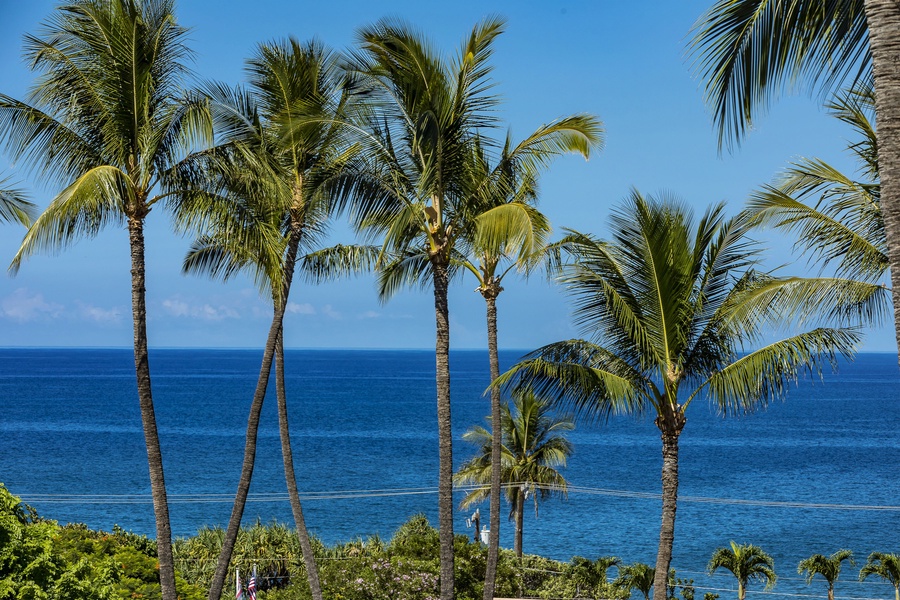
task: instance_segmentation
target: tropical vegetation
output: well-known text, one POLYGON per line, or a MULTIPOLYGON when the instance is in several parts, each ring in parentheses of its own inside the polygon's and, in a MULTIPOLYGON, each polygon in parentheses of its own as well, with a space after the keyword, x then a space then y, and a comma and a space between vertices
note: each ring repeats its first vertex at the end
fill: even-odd
POLYGON ((853 330, 825 326, 810 329, 761 345, 763 333, 784 326, 791 315, 805 316, 844 307, 846 298, 832 295, 829 281, 781 277, 757 269, 759 250, 747 235, 750 223, 744 214, 726 219, 723 204, 709 208, 695 225, 690 212, 677 200, 646 198, 635 190, 622 208, 613 213, 609 242, 573 231, 557 248, 573 256, 573 262, 562 265, 561 281, 575 299, 575 320, 591 339, 561 341, 538 349, 510 369, 497 381, 514 389, 523 388, 571 407, 583 414, 602 420, 616 414, 652 414, 662 436, 662 514, 654 589, 654 600, 664 600, 673 544, 678 487, 678 441, 686 422, 686 410, 696 398, 706 397, 723 415, 749 413, 784 395, 785 384, 804 371, 818 372, 840 354, 851 355, 860 335, 853 330))
POLYGON ((827 557, 821 554, 815 554, 801 561, 798 565, 798 574, 805 574, 807 584, 811 584, 815 575, 819 575, 826 581, 828 588, 828 600, 834 600, 834 586, 840 574, 843 561, 848 561, 851 566, 854 565, 852 551, 844 549, 839 550, 827 557))
POLYGON ((766 590, 772 589, 778 579, 774 569, 774 559, 759 547, 751 544, 736 544, 733 540, 728 548, 719 548, 713 553, 707 568, 710 575, 714 574, 719 568, 724 569, 732 573, 738 582, 738 600, 745 600, 747 587, 750 582, 755 581, 764 583, 766 590))
POLYGON ((859 580, 863 581, 872 576, 877 577, 888 583, 894 588, 895 600, 900 600, 900 555, 893 553, 876 552, 869 554, 866 562, 860 570, 859 575, 859 580))
POLYGON ((59 186, 54 199, 28 230, 10 269, 15 273, 34 252, 59 250, 84 237, 94 237, 107 226, 127 226, 131 264, 132 309, 134 333, 134 361, 155 515, 163 600, 176 600, 167 497, 152 394, 147 337, 144 222, 153 207, 176 204, 183 190, 176 175, 180 161, 210 140, 211 130, 205 103, 185 93, 187 30, 177 24, 172 0, 75 0, 58 8, 46 22, 40 36, 26 36, 25 58, 38 77, 29 94, 30 103, 0 93, 0 139, 14 158, 23 160, 45 179, 59 186))
POLYGON ((896 336, 900 342, 900 135, 900 74, 895 67, 897 50, 900 45, 900 6, 892 0, 856 0, 800 3, 789 0, 718 0, 698 20, 692 31, 691 51, 695 57, 696 71, 705 84, 707 104, 711 107, 721 143, 737 142, 753 126, 756 115, 786 88, 793 89, 802 82, 826 95, 854 82, 869 80, 874 82, 875 102, 878 124, 878 158, 880 166, 881 202, 891 277, 896 336))
MULTIPOLYGON (((514 551, 520 559, 523 554, 523 525, 526 499, 532 495, 536 515, 539 501, 555 496, 565 497, 567 493, 567 482, 557 468, 564 467, 573 450, 571 442, 565 437, 565 432, 573 430, 575 426, 571 417, 554 415, 549 404, 528 390, 517 390, 510 403, 502 405, 499 429, 502 435, 501 456, 501 478, 511 510, 510 518, 515 524, 514 551)), ((459 467, 453 482, 460 486, 474 486, 460 504, 463 509, 490 497, 493 459, 493 436, 490 430, 476 426, 465 433, 462 438, 478 447, 481 453, 459 467)))
POLYGON ((613 584, 614 585, 628 591, 637 590, 642 594, 645 600, 649 600, 649 594, 654 585, 655 573, 654 567, 644 563, 637 562, 632 564, 621 566, 618 571, 618 575, 613 584))

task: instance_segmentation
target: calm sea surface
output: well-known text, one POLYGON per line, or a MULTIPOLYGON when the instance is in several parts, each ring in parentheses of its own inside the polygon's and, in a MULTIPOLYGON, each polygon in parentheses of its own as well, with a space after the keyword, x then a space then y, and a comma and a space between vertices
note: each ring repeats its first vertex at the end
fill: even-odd
MULTIPOLYGON (((900 552, 900 378, 894 354, 867 354, 821 381, 800 381, 786 399, 753 416, 724 420, 703 402, 691 407, 680 445, 680 492, 673 567, 705 588, 717 588, 725 599, 733 596, 731 579, 702 575, 711 552, 732 540, 760 545, 775 557, 780 578, 775 596, 824 595, 822 582, 807 587, 795 572, 798 561, 812 554, 851 548, 861 562, 870 551, 900 552)), ((376 534, 387 537, 412 514, 423 512, 436 524, 437 453, 433 355, 426 351, 369 351, 299 350, 287 352, 287 381, 295 457, 301 492, 311 496, 303 505, 310 530, 328 543, 376 534)), ((0 349, 0 481, 48 517, 108 529, 116 524, 139 533, 154 534, 149 485, 130 350, 0 349)), ((241 464, 247 413, 262 353, 249 350, 152 350, 153 387, 175 536, 188 536, 204 525, 225 525, 241 464)), ((576 450, 564 474, 575 488, 566 501, 551 500, 526 514, 524 550, 553 557, 616 555, 628 561, 654 562, 660 515, 660 492, 661 443, 651 419, 618 418, 603 426, 581 423, 571 437, 576 450)), ((280 453, 273 382, 263 415, 255 476, 245 520, 291 522, 280 453)), ((459 464, 475 451, 459 438, 488 414, 486 352, 458 351, 451 354, 455 457, 459 464)), ((892 587, 855 583, 855 570, 848 568, 836 591, 839 598, 891 598, 892 587)), ((456 513, 456 532, 466 532, 467 511, 456 513)), ((501 543, 511 548, 511 526, 504 518, 501 543)), ((503 367, 511 365, 521 353, 502 352, 503 367)))

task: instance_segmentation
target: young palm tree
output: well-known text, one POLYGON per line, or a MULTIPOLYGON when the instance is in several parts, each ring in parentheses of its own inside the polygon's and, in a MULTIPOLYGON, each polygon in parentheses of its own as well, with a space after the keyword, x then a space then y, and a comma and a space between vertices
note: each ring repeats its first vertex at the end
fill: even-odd
POLYGON ((837 90, 851 78, 857 80, 873 76, 878 124, 878 147, 882 192, 882 203, 891 276, 896 335, 900 342, 900 72, 896 68, 896 57, 900 49, 900 5, 894 0, 853 0, 818 2, 795 2, 788 0, 718 0, 694 25, 692 47, 701 77, 706 81, 707 103, 712 107, 721 142, 738 140, 753 123, 753 118, 783 88, 804 80, 825 93, 837 90))
POLYGON ((711 576, 721 567, 729 571, 736 577, 738 584, 738 600, 745 600, 747 584, 753 580, 765 582, 765 589, 769 590, 775 585, 777 577, 774 571, 774 559, 760 548, 751 544, 739 545, 732 541, 729 548, 719 548, 714 552, 708 565, 708 571, 711 576))
MULTIPOLYGON (((219 599, 239 530, 254 467, 258 427, 273 360, 278 355, 278 374, 283 373, 283 353, 278 351, 282 341, 282 325, 300 249, 317 248, 333 199, 331 193, 345 184, 348 163, 354 152, 343 139, 340 126, 344 100, 343 77, 337 66, 337 57, 316 41, 306 44, 292 39, 261 45, 254 57, 248 61, 249 90, 210 85, 207 91, 222 137, 215 153, 203 157, 185 174, 206 185, 208 193, 179 214, 185 226, 205 228, 212 232, 199 240, 186 267, 225 277, 240 269, 250 268, 260 286, 272 295, 274 311, 250 412, 242 470, 235 501, 209 597, 219 599)), ((287 480, 313 597, 321 599, 321 591, 297 493, 290 445, 282 379, 278 382, 280 427, 287 480)))
MULTIPOLYGON (((512 405, 503 405, 501 409, 500 427, 491 429, 502 431, 501 464, 501 480, 506 488, 507 499, 512 507, 510 518, 515 522, 514 551, 521 560, 524 506, 528 494, 532 495, 536 514, 539 501, 556 495, 565 497, 568 483, 557 469, 564 466, 572 451, 572 445, 562 432, 574 430, 574 423, 570 417, 553 415, 547 402, 526 391, 520 391, 513 395, 512 405)), ((482 501, 490 495, 493 459, 493 435, 486 428, 475 426, 463 435, 463 439, 480 447, 480 454, 460 467, 454 478, 456 485, 474 485, 478 486, 467 494, 460 506, 465 508, 482 501)))
POLYGON ((891 584, 895 590, 895 600, 900 600, 900 555, 877 552, 873 552, 867 558, 867 562, 861 569, 859 575, 859 580, 863 581, 871 575, 874 575, 891 584))
POLYGON ((352 214, 358 226, 373 236, 383 236, 383 249, 398 255, 428 253, 434 297, 436 330, 436 388, 439 448, 438 515, 439 520, 441 600, 452 600, 454 593, 452 466, 452 442, 450 400, 448 283, 454 244, 461 225, 470 217, 461 191, 468 148, 476 130, 494 125, 491 110, 497 100, 488 94, 491 57, 494 39, 503 29, 503 21, 493 17, 474 27, 454 60, 448 61, 436 54, 428 42, 404 24, 385 20, 359 31, 360 45, 353 58, 352 71, 359 79, 359 118, 366 131, 367 153, 371 158, 371 185, 358 189, 352 214))
POLYGON ((641 592, 646 600, 649 600, 649 594, 654 585, 654 578, 655 568, 644 563, 637 562, 632 564, 623 566, 619 568, 618 577, 614 580, 613 585, 631 591, 636 589, 641 592))
POLYGON ((146 325, 144 219, 159 202, 176 200, 181 194, 172 176, 174 167, 190 150, 206 143, 210 135, 208 116, 202 102, 179 101, 189 52, 185 44, 186 30, 177 24, 172 0, 73 0, 57 8, 39 36, 25 36, 25 54, 33 70, 41 74, 25 102, 0 94, 0 136, 13 156, 25 160, 47 180, 60 184, 62 189, 29 229, 10 269, 15 272, 33 252, 64 248, 80 237, 92 237, 107 225, 127 225, 130 244, 135 368, 155 516, 162 598, 172 600, 176 597, 166 490, 151 389, 146 325))
POLYGON ((828 600, 834 600, 834 586, 839 576, 843 561, 848 560, 851 566, 855 564, 852 557, 852 551, 848 550, 840 550, 827 557, 820 554, 815 554, 801 561, 798 566, 798 574, 802 574, 806 573, 806 581, 809 585, 816 574, 820 575, 826 580, 828 587, 828 600))
POLYGON ((686 411, 697 397, 706 396, 723 415, 751 412, 784 395, 785 385, 802 371, 820 372, 824 362, 834 363, 837 354, 851 355, 860 335, 854 330, 820 326, 761 346, 762 337, 785 325, 791 314, 800 314, 809 319, 840 304, 825 281, 779 277, 754 270, 759 251, 747 237, 749 225, 744 215, 726 220, 722 204, 710 208, 695 226, 686 207, 672 200, 659 201, 633 193, 624 207, 615 212, 611 220, 612 238, 608 243, 574 232, 561 245, 574 256, 574 263, 563 267, 561 280, 575 298, 575 319, 592 339, 562 341, 540 348, 499 378, 498 384, 534 389, 537 394, 575 407, 579 411, 603 420, 614 414, 653 414, 662 439, 662 516, 654 589, 655 600, 664 600, 673 544, 678 484, 678 440, 686 421, 686 411))
POLYGON ((795 234, 797 248, 824 266, 832 266, 836 274, 834 282, 838 289, 855 288, 857 294, 873 297, 868 305, 876 312, 859 316, 876 321, 888 313, 890 301, 889 293, 881 283, 889 267, 881 205, 875 130, 868 116, 874 109, 874 95, 870 85, 864 83, 837 97, 829 106, 835 115, 852 127, 860 139, 848 147, 860 163, 859 178, 846 175, 819 159, 801 159, 783 173, 776 185, 764 187, 751 195, 747 208, 756 224, 773 226, 795 234))

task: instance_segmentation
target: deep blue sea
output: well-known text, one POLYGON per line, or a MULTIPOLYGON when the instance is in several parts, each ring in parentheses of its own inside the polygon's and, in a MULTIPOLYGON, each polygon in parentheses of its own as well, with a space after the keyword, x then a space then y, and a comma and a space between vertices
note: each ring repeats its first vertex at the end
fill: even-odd
MULTIPOLYGON (((801 380, 786 399, 753 416, 725 420, 700 401, 691 407, 680 445, 680 490, 673 567, 705 588, 721 589, 722 598, 732 598, 731 579, 702 575, 711 552, 730 541, 758 544, 774 556, 780 577, 775 596, 824 595, 824 583, 805 584, 795 571, 798 561, 812 554, 851 548, 861 563, 870 551, 900 552, 900 379, 895 354, 864 354, 823 380, 801 380)), ((304 506, 308 528, 327 543, 376 534, 387 537, 411 515, 423 512, 436 524, 437 453, 433 354, 427 351, 297 350, 287 351, 287 381, 295 457, 301 493, 311 494, 304 506)), ((155 533, 130 349, 0 349, 0 481, 46 517, 108 529, 116 524, 139 533, 155 533)), ((253 350, 170 350, 151 350, 153 385, 174 533, 186 537, 202 526, 226 524, 240 469, 247 415, 262 352, 253 350)), ((567 499, 543 502, 538 518, 526 512, 524 550, 566 560, 573 556, 617 555, 625 560, 653 563, 659 538, 661 443, 652 419, 621 418, 602 425, 581 422, 571 436, 576 451, 564 473, 574 489, 567 499)), ((245 520, 291 522, 280 453, 273 382, 263 417, 255 475, 245 520)), ((490 405, 482 393, 488 382, 486 352, 456 351, 451 356, 455 460, 460 464, 475 453, 460 437, 469 426, 483 424, 490 405)), ((860 585, 849 567, 837 587, 838 598, 891 598, 894 590, 884 584, 860 585)), ((473 533, 466 526, 470 511, 456 513, 455 531, 473 533)), ((512 547, 512 527, 504 518, 501 545, 512 547)), ((510 366, 522 353, 502 352, 502 367, 510 366)))

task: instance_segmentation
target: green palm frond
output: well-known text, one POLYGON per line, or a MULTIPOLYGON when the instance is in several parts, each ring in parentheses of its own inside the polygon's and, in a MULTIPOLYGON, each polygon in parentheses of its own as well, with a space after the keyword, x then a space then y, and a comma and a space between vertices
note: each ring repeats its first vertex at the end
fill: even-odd
POLYGON ((0 222, 11 222, 18 223, 27 227, 31 224, 36 212, 36 206, 28 200, 27 194, 23 191, 12 186, 8 180, 0 179, 0 222))
POLYGON ((707 567, 709 574, 714 574, 719 568, 723 568, 731 572, 737 579, 741 587, 746 587, 747 583, 753 580, 765 582, 765 590, 771 589, 775 585, 777 578, 774 569, 774 559, 759 547, 751 544, 737 544, 732 541, 729 548, 720 548, 715 551, 707 567))
POLYGON ((872 552, 867 558, 867 562, 861 569, 859 573, 859 580, 862 581, 873 575, 891 584, 896 590, 900 588, 900 555, 892 553, 872 552))
POLYGON ((400 290, 406 287, 425 289, 431 284, 431 265, 427 252, 408 250, 404 252, 388 256, 386 260, 382 260, 378 270, 377 288, 379 298, 385 301, 392 297, 400 290))
POLYGON ((842 564, 846 559, 852 567, 856 565, 853 559, 852 551, 844 549, 845 550, 839 550, 828 557, 821 554, 815 554, 801 561, 798 565, 797 573, 802 575, 805 573, 806 584, 810 584, 816 574, 821 575, 829 585, 829 589, 832 589, 840 573, 842 564))
POLYGON ((39 251, 52 251, 67 247, 79 237, 90 237, 96 235, 106 224, 122 224, 126 207, 135 202, 134 191, 129 178, 117 168, 110 166, 100 166, 87 171, 57 196, 31 226, 11 264, 10 271, 16 273, 25 259, 39 251))
POLYGON ((689 51, 694 57, 694 71, 705 82, 706 102, 712 111, 720 145, 738 142, 771 100, 784 90, 804 81, 828 94, 851 78, 862 79, 871 71, 871 59, 868 52, 867 29, 863 0, 825 0, 821 2, 794 2, 790 0, 718 0, 693 26, 689 51))
POLYGON ((493 384, 502 386, 506 389, 519 390, 533 389, 536 395, 573 408, 576 413, 603 421, 616 414, 641 414, 656 402, 652 383, 645 382, 640 373, 606 349, 580 340, 570 340, 545 346, 531 353, 498 378, 493 384))
POLYGON ((298 260, 298 267, 306 279, 311 283, 317 284, 328 281, 373 270, 381 257, 381 249, 375 246, 355 245, 343 245, 339 244, 334 246, 306 254, 298 260))
POLYGON ((524 265, 532 264, 541 258, 541 250, 545 247, 550 231, 550 224, 546 217, 534 208, 523 202, 511 202, 489 209, 476 217, 476 230, 474 242, 475 252, 490 257, 515 256, 517 263, 524 265))
POLYGON ((712 374, 697 391, 703 390, 723 415, 751 412, 773 400, 784 398, 786 383, 796 380, 801 372, 821 376, 823 365, 828 364, 836 368, 838 353, 851 358, 862 338, 859 331, 847 329, 820 328, 781 340, 750 352, 712 374))

